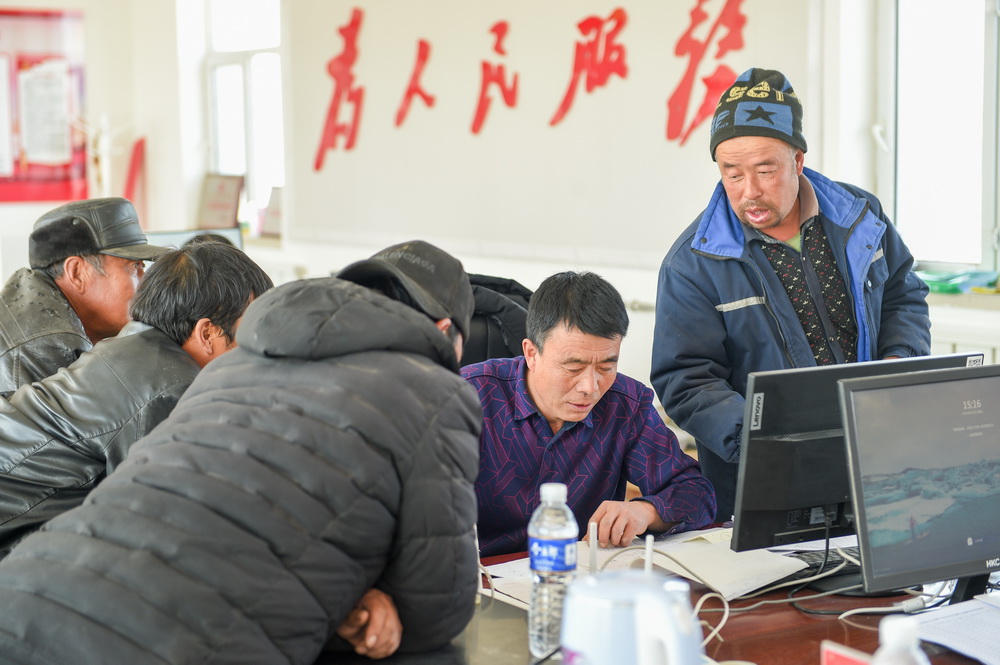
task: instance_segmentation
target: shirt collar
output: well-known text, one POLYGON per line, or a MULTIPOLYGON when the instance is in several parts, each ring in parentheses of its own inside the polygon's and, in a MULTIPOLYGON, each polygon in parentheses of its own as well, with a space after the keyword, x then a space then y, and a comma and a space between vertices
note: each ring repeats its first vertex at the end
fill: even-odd
POLYGON ((818 199, 814 189, 808 178, 803 173, 799 177, 799 190, 800 218, 803 224, 807 221, 815 217, 819 214, 819 208, 818 199))

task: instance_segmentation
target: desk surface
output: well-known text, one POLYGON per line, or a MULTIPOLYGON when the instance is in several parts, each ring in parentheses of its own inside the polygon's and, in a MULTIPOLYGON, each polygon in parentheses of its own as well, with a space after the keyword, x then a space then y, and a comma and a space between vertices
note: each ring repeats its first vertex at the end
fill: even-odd
MULTIPOLYGON (((879 646, 877 628, 881 617, 877 615, 856 615, 844 620, 838 619, 836 614, 824 615, 804 614, 787 603, 754 609, 748 612, 731 614, 721 633, 726 642, 715 641, 706 646, 706 654, 716 660, 745 660, 761 664, 803 665, 820 663, 820 642, 830 640, 870 654, 879 646)), ((864 598, 841 596, 830 596, 825 598, 803 601, 799 605, 811 610, 830 610, 838 613, 857 607, 880 607, 892 604, 901 598, 864 598)), ((924 650, 935 665, 971 665, 977 662, 938 645, 922 643, 924 650)), ((776 592, 761 597, 768 599, 785 598, 786 592, 776 592)), ((747 606, 756 601, 734 601, 730 607, 747 606)), ((714 625, 718 623, 718 615, 703 615, 714 625)), ((809 595, 808 591, 796 595, 809 595)))
MULTIPOLYGON (((706 646, 706 654, 717 661, 742 660, 763 665, 817 665, 820 661, 820 644, 822 640, 831 640, 871 654, 878 646, 877 625, 881 617, 862 615, 839 621, 836 615, 814 615, 802 613, 788 603, 731 614, 721 634, 725 641, 716 640, 706 646)), ((389 664, 425 665, 527 665, 533 661, 528 653, 526 612, 505 603, 484 596, 469 627, 447 649, 427 654, 398 654, 381 662, 389 664)), ((807 609, 843 611, 862 606, 886 606, 899 598, 864 598, 832 596, 800 603, 807 609)), ((936 645, 924 643, 923 647, 934 665, 973 665, 978 662, 936 645)), ((327 654, 317 665, 370 665, 373 661, 351 654, 327 654)), ((722 615, 702 613, 701 618, 716 626, 722 615)), ((785 598, 785 592, 776 592, 761 597, 765 599, 785 598)), ((759 600, 732 602, 731 607, 747 606, 759 600)), ((694 590, 694 598, 700 597, 700 591, 694 590)), ((719 606, 711 601, 707 607, 719 606)))
POLYGON ((503 602, 483 596, 473 618, 460 636, 448 648, 424 654, 398 654, 383 660, 375 661, 353 654, 324 654, 315 665, 371 665, 375 663, 418 665, 527 665, 532 662, 527 644, 527 619, 525 611, 503 602))

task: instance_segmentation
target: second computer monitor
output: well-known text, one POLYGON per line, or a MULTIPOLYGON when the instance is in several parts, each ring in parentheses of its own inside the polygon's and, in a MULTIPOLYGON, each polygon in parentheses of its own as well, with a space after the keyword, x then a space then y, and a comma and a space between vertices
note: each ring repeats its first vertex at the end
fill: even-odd
POLYGON ((924 583, 955 579, 959 580, 953 599, 961 601, 984 592, 989 572, 1000 570, 1000 365, 840 381, 840 388, 862 565, 862 575, 866 591, 871 592, 924 583))
POLYGON ((916 372, 937 369, 983 365, 983 353, 963 353, 903 359, 757 372, 749 375, 736 495, 732 549, 738 551, 789 544, 855 533, 855 524, 850 497, 850 487, 837 384, 842 379, 916 372))

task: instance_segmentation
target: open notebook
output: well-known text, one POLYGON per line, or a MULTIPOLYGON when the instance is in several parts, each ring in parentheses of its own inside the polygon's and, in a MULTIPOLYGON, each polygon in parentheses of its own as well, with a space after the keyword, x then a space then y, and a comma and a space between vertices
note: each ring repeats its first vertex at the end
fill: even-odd
MULTIPOLYGON (((719 528, 677 534, 663 535, 654 540, 653 566, 662 571, 678 575, 703 584, 730 600, 764 587, 806 568, 803 561, 765 550, 734 552, 730 547, 732 529, 719 528)), ((488 566, 498 598, 526 608, 530 595, 531 577, 528 558, 488 566)), ((636 539, 636 549, 627 551, 623 548, 595 549, 597 570, 618 570, 642 566, 644 555, 643 542, 636 539)), ((590 573, 591 551, 586 541, 579 544, 577 575, 590 573)))

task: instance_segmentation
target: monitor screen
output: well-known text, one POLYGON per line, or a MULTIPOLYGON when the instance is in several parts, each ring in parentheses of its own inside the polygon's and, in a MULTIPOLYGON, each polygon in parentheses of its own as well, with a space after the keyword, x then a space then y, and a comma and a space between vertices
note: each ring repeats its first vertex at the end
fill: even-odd
POLYGON ((958 601, 984 589, 990 571, 1000 570, 1000 364, 987 366, 840 381, 839 389, 843 413, 865 591, 878 591, 918 584, 962 578, 958 601))
POLYGON ((195 229, 177 231, 150 231, 144 232, 150 244, 173 248, 178 248, 193 237, 202 235, 211 236, 221 236, 238 248, 243 249, 243 240, 241 230, 238 227, 195 229))
POLYGON ((737 551, 778 546, 825 538, 828 519, 830 537, 855 534, 847 460, 837 388, 840 379, 982 365, 983 353, 963 353, 944 355, 758 372, 749 374, 736 495, 732 549, 737 551))

